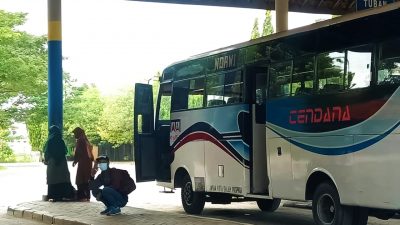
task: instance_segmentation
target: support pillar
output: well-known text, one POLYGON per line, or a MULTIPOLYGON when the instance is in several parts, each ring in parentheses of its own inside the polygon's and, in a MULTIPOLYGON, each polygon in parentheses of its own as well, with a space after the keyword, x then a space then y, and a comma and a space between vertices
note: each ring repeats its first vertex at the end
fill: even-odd
POLYGON ((289 4, 289 0, 275 0, 276 21, 276 32, 287 31, 288 29, 288 18, 289 4))
POLYGON ((63 125, 63 87, 62 64, 62 45, 61 12, 61 0, 48 0, 48 68, 48 126, 57 125, 62 131, 63 125))

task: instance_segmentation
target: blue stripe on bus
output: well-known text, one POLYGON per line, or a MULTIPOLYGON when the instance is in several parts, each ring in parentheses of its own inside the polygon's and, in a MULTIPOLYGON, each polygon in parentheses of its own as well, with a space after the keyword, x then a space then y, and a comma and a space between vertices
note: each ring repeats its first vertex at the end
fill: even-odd
POLYGON ((396 124, 390 129, 381 135, 379 135, 366 141, 356 144, 348 146, 342 147, 328 148, 330 147, 318 147, 304 144, 296 141, 292 138, 289 138, 285 137, 279 133, 274 130, 275 134, 276 133, 283 138, 294 145, 303 149, 317 154, 324 155, 343 155, 353 153, 359 151, 368 147, 376 143, 384 138, 388 135, 400 125, 400 122, 396 124))

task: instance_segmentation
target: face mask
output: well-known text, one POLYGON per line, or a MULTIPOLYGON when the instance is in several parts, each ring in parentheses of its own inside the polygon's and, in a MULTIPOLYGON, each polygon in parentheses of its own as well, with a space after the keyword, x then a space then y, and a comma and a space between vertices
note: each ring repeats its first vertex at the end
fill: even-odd
POLYGON ((99 166, 100 170, 103 171, 107 170, 107 166, 108 168, 107 163, 100 163, 99 166))

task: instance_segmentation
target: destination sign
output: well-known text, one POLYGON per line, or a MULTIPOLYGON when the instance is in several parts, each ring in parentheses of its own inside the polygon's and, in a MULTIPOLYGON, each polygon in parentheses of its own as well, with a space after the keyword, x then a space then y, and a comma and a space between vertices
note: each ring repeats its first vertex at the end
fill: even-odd
POLYGON ((356 5, 357 11, 373 8, 380 7, 387 4, 392 3, 395 1, 393 0, 357 0, 357 7, 356 5))
POLYGON ((215 71, 229 69, 236 67, 236 54, 230 54, 232 55, 228 55, 217 57, 214 60, 214 69, 215 71))

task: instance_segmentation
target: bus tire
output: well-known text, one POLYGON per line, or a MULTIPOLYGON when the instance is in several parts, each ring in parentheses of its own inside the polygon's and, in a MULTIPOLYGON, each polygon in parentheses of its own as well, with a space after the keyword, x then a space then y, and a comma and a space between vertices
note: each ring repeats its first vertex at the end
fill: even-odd
POLYGON ((260 210, 266 212, 272 212, 276 211, 279 207, 281 202, 281 199, 275 198, 273 199, 261 199, 257 200, 257 204, 260 210))
POLYGON ((183 207, 186 213, 191 214, 200 214, 202 211, 204 207, 205 203, 205 197, 204 193, 200 192, 197 192, 193 191, 191 179, 190 179, 189 175, 185 175, 183 179, 183 184, 181 190, 181 199, 183 207))
POLYGON ((353 208, 351 207, 343 206, 340 204, 340 200, 338 192, 334 185, 330 182, 324 182, 317 187, 313 197, 312 209, 313 215, 314 220, 317 225, 353 225, 353 208))
POLYGON ((353 220, 352 225, 366 225, 368 222, 368 209, 364 208, 357 207, 353 207, 353 220))

